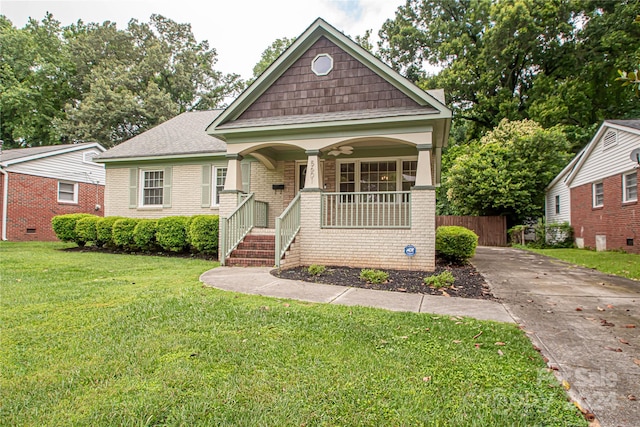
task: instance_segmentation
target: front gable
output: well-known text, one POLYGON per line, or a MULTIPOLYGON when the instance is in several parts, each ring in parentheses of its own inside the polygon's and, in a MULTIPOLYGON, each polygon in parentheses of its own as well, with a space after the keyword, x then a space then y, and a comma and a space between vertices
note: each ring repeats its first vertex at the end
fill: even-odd
POLYGON ((251 135, 263 137, 268 133, 283 135, 309 129, 316 133, 341 131, 381 125, 409 128, 421 127, 421 131, 433 131, 435 146, 445 146, 451 119, 451 112, 440 100, 417 87, 349 38, 319 18, 243 93, 208 127, 207 132, 232 144, 241 134, 245 141, 251 140, 251 135), (311 66, 314 59, 323 54, 332 58, 333 68, 327 73, 314 73, 311 66))
POLYGON ((322 35, 301 57, 297 60, 257 99, 237 118, 236 123, 246 120, 271 117, 341 112, 381 108, 416 108, 420 105, 344 50, 322 35), (329 55, 333 62, 333 68, 325 75, 316 75, 312 69, 312 61, 319 55, 329 55))

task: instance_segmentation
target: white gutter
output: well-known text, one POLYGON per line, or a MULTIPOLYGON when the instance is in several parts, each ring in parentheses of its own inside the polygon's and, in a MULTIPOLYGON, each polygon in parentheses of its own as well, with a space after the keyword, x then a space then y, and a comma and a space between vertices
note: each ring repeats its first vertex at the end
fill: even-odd
POLYGON ((7 219, 8 191, 9 177, 7 172, 0 166, 0 173, 4 175, 3 192, 2 225, 1 238, 3 241, 7 241, 7 233, 6 235, 7 227, 7 219))

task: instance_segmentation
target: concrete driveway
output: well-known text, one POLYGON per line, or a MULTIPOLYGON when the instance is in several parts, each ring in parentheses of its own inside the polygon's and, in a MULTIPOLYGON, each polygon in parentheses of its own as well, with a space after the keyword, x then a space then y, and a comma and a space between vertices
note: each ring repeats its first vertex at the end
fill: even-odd
POLYGON ((535 345, 539 347, 565 386, 569 387, 569 394, 585 410, 592 412, 601 426, 640 426, 640 282, 611 276, 518 249, 479 247, 472 262, 488 281, 495 296, 501 299, 504 305, 517 322, 521 324, 535 345))

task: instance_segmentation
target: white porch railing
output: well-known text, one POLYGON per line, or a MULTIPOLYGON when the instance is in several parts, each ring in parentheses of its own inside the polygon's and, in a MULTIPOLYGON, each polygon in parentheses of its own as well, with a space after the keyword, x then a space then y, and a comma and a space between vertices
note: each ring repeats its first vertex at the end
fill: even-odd
POLYGON ((239 244, 255 225, 255 214, 254 210, 255 204, 255 198, 253 193, 247 195, 228 218, 220 217, 219 222, 220 231, 219 252, 222 256, 220 260, 221 265, 225 265, 226 259, 239 244))
POLYGON ((321 200, 321 228, 411 228, 411 192, 353 192, 351 193, 323 193, 321 200))
MULTIPOLYGON (((268 203, 266 202, 255 200, 254 212, 255 216, 254 221, 254 226, 258 228, 268 228, 268 203)), ((238 203, 240 203, 244 200, 253 195, 253 193, 242 193, 238 195, 238 203)))
POLYGON ((276 236, 275 249, 275 263, 276 267, 280 267, 280 262, 282 258, 300 229, 301 222, 300 193, 299 192, 282 214, 277 218, 275 223, 276 227, 275 238, 276 236))

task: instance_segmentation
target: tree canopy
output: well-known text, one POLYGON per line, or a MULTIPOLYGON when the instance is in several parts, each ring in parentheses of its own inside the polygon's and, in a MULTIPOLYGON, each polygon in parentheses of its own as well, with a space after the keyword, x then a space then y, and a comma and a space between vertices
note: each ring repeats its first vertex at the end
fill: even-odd
POLYGON ((570 158, 568 141, 559 128, 544 129, 538 124, 530 120, 510 121, 503 119, 496 128, 489 132, 479 140, 459 148, 459 154, 452 163, 444 183, 449 201, 461 215, 505 215, 514 223, 530 217, 537 217, 543 213, 545 187, 561 170, 570 158))
POLYGON ((496 126, 504 118, 515 120, 530 118, 545 126, 564 125, 576 151, 587 142, 595 124, 607 118, 638 117, 640 110, 632 92, 615 83, 619 69, 626 70, 636 66, 640 59, 640 26, 632 24, 639 8, 637 0, 555 0, 551 1, 519 0, 494 2, 490 0, 410 0, 398 9, 394 18, 386 21, 380 31, 380 54, 394 67, 424 88, 444 87, 457 119, 469 122, 465 136, 467 141, 475 139, 496 126), (425 64, 438 65, 442 70, 435 75, 426 75, 425 64))
POLYGON ((31 19, 23 29, 17 29, 4 16, 0 16, 0 43, 3 47, 0 62, 2 73, 0 80, 0 107, 3 113, 0 136, 8 146, 28 146, 80 141, 98 141, 109 148, 181 112, 214 108, 223 105, 226 97, 233 96, 244 86, 237 74, 224 74, 216 70, 217 52, 205 41, 198 43, 192 33, 190 24, 177 23, 160 15, 152 15, 149 22, 130 21, 126 29, 119 29, 111 22, 85 24, 81 21, 64 28, 49 14, 40 22, 31 19))
POLYGON ((295 41, 295 37, 293 38, 282 37, 275 40, 262 52, 260 60, 256 64, 253 69, 253 78, 256 79, 291 45, 295 41))

